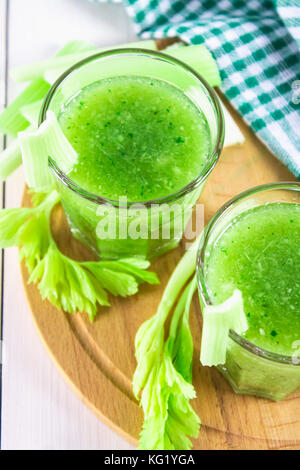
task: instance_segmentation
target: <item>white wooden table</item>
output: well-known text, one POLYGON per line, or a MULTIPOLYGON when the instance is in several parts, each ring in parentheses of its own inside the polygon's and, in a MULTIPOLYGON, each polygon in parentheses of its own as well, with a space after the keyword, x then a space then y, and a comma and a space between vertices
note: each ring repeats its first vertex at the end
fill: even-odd
MULTIPOLYGON (((2 332, 3 338, 1 428, 1 449, 133 449, 129 444, 98 420, 80 401, 67 386, 47 355, 35 329, 25 300, 18 263, 18 254, 16 249, 10 249, 5 252, 3 262, 2 307, 3 323, 2 332)), ((17 89, 8 76, 8 69, 50 57, 69 40, 78 39, 88 40, 100 46, 124 43, 136 40, 130 21, 121 5, 110 4, 92 4, 85 0, 0 0, 0 109, 16 95, 17 89)), ((5 207, 19 206, 24 183, 22 170, 18 170, 6 183, 0 192, 5 207)))

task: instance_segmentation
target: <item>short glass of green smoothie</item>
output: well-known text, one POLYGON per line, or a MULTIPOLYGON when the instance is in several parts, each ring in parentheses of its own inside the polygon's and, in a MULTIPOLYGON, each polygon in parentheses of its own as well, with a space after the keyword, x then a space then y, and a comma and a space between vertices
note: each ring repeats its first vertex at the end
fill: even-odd
POLYGON ((254 188, 239 195, 227 203, 217 212, 208 225, 199 247, 197 267, 199 294, 201 306, 217 305, 230 298, 236 288, 242 293, 243 307, 248 323, 248 329, 240 334, 230 330, 225 364, 217 367, 230 383, 235 392, 255 395, 279 401, 300 388, 300 188, 300 183, 275 183, 254 188))
POLYGON ((77 153, 78 161, 67 174, 62 171, 58 162, 49 157, 49 164, 55 176, 65 211, 73 234, 102 258, 138 255, 151 259, 175 247, 182 237, 185 227, 209 174, 215 166, 223 146, 224 130, 222 113, 216 93, 198 74, 185 64, 164 54, 140 49, 120 49, 97 54, 78 63, 61 76, 51 88, 41 110, 40 123, 46 119, 47 109, 54 112, 65 135, 77 153))

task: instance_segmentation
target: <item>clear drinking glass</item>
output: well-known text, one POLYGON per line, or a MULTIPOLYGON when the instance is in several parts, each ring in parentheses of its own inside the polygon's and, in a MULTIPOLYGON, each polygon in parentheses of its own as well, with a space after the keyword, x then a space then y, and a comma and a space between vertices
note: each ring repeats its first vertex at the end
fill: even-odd
POLYGON ((65 104, 83 88, 101 79, 119 76, 138 76, 164 80, 174 85, 187 95, 203 113, 208 122, 211 138, 210 154, 205 167, 199 170, 199 175, 187 185, 175 193, 159 199, 147 201, 128 201, 124 203, 104 198, 99 194, 90 193, 86 188, 80 187, 64 173, 50 156, 49 164, 55 176, 63 205, 73 234, 102 258, 110 258, 133 255, 142 255, 152 259, 176 246, 181 238, 186 224, 199 197, 208 176, 217 162, 223 145, 224 133, 223 117, 218 98, 212 88, 191 68, 178 60, 161 53, 138 49, 120 49, 97 54, 81 61, 64 73, 52 86, 44 102, 40 116, 40 123, 46 119, 46 113, 48 108, 58 115, 65 104), (108 224, 112 218, 116 219, 116 231, 113 237, 99 228, 99 222, 103 221, 103 216, 108 224), (138 217, 140 236, 131 233, 128 228, 131 222, 136 222, 138 217))
MULTIPOLYGON (((229 382, 236 393, 250 394, 276 400, 281 400, 294 391, 300 388, 300 376, 299 343, 298 352, 295 348, 295 356, 287 356, 267 351, 248 341, 231 329, 229 335, 230 339, 226 357, 226 364, 217 367, 229 382)), ((252 207, 262 205, 273 202, 292 203, 300 204, 300 183, 275 183, 253 188, 238 195, 223 206, 214 216, 208 225, 199 247, 197 263, 198 288, 201 307, 214 304, 214 300, 210 297, 206 284, 206 268, 209 262, 209 254, 214 243, 236 216, 252 207)))

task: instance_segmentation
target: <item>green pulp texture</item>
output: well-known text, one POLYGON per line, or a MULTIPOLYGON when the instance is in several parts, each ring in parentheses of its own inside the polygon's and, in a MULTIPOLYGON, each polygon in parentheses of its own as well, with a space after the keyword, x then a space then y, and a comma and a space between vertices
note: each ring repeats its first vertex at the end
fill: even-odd
POLYGON ((230 296, 235 288, 240 289, 243 296, 245 314, 248 320, 249 328, 244 334, 245 338, 256 345, 272 352, 287 355, 293 355, 297 345, 296 341, 300 340, 300 219, 300 205, 289 203, 271 203, 248 210, 237 216, 215 243, 211 251, 207 265, 206 279, 209 293, 216 303, 220 303, 230 296))
POLYGON ((78 153, 78 162, 68 176, 78 185, 91 192, 106 198, 117 200, 121 196, 127 196, 129 201, 144 201, 166 196, 181 189, 200 174, 207 161, 210 150, 210 134, 208 124, 203 114, 186 95, 174 86, 164 81, 144 77, 128 76, 99 80, 84 88, 65 104, 59 116, 59 121, 64 133, 78 153))

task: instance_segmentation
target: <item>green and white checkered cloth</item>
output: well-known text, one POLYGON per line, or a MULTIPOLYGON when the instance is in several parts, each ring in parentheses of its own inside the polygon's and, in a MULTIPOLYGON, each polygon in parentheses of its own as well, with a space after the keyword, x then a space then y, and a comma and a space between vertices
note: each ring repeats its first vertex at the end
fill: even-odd
POLYGON ((296 40, 300 47, 300 0, 293 1, 289 0, 275 0, 276 7, 280 17, 282 18, 290 33, 296 40))
POLYGON ((296 176, 300 178, 300 0, 218 0, 122 0, 128 13, 134 22, 137 34, 144 38, 180 37, 184 41, 194 44, 205 44, 215 57, 219 68, 222 80, 221 89, 231 103, 264 143, 296 176))

